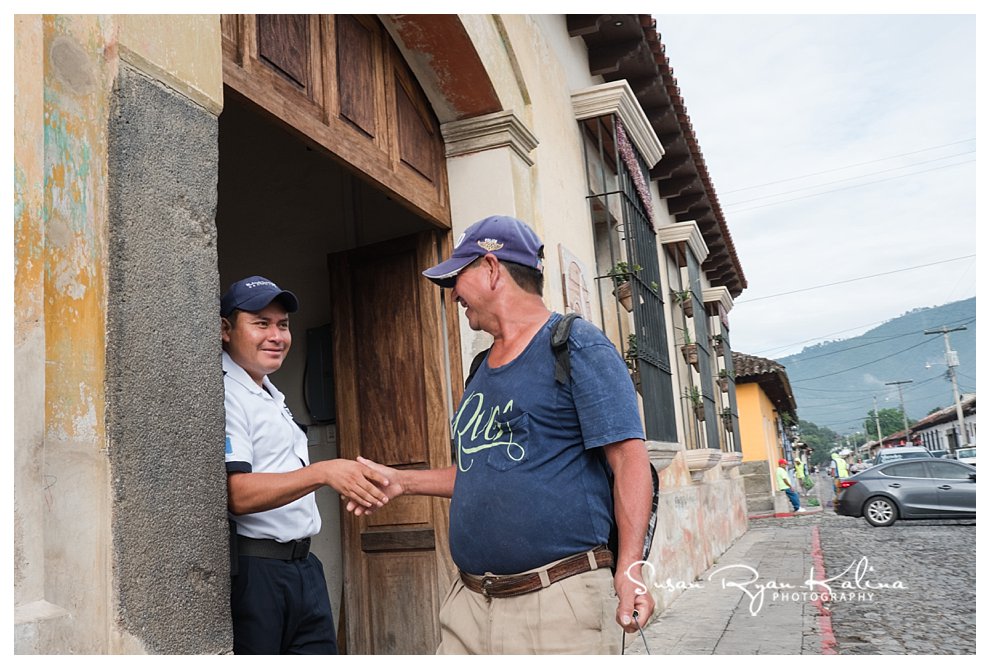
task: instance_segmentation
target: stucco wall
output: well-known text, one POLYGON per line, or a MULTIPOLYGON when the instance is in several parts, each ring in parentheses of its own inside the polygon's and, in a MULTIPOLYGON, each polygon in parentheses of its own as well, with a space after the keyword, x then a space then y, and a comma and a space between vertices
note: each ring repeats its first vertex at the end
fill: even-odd
POLYGON ((225 652, 230 646, 226 593, 228 567, 222 446, 222 392, 217 339, 203 335, 216 329, 217 288, 215 244, 211 231, 216 185, 216 113, 220 99, 220 50, 218 17, 146 17, 123 30, 121 16, 18 16, 15 21, 15 299, 17 305, 15 327, 15 649, 16 653, 225 652), (130 70, 116 89, 122 49, 170 84, 167 90, 130 70), (180 63, 195 61, 196 77, 180 63), (184 88, 199 104, 176 92, 184 88), (135 43, 129 50, 122 33, 135 43))
POLYGON ((661 474, 661 493, 655 537, 649 561, 653 568, 652 574, 644 573, 644 579, 652 579, 651 590, 657 604, 657 612, 662 612, 703 572, 748 529, 748 517, 743 480, 735 469, 724 470, 720 464, 702 474, 701 481, 693 482, 682 451, 661 474))
POLYGON ((105 157, 107 100, 116 65, 104 57, 104 48, 113 41, 112 24, 104 17, 21 17, 15 22, 19 105, 16 116, 15 187, 26 205, 17 211, 17 302, 26 308, 17 312, 15 425, 17 430, 15 528, 15 650, 20 653, 55 649, 98 652, 106 648, 110 574, 108 567, 109 524, 104 415, 105 251, 105 157), (86 614, 82 625, 72 618, 86 614))

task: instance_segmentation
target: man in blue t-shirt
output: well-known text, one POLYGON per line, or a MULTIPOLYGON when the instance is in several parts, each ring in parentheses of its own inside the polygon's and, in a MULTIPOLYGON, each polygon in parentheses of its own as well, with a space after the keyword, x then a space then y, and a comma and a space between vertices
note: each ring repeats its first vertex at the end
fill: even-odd
MULTIPOLYGON (((390 500, 404 493, 450 497, 450 550, 460 573, 440 608, 441 644, 437 652, 496 654, 545 653, 617 653, 622 631, 633 632, 650 618, 655 605, 650 594, 638 592, 642 548, 651 510, 652 480, 635 390, 619 353, 599 329, 580 319, 574 321, 569 339, 570 380, 565 384, 555 381, 555 361, 550 342, 552 327, 561 318, 543 304, 542 243, 527 225, 508 216, 491 216, 468 227, 449 258, 422 274, 451 291, 451 299, 462 306, 471 329, 488 331, 495 342, 467 386, 452 423, 457 463, 440 470, 393 470, 360 458, 391 481, 384 491, 390 500), (617 556, 606 549, 613 512, 613 491, 619 543, 617 556), (605 462, 614 474, 614 487, 610 491, 605 462)), ((359 515, 370 510, 348 506, 359 515)))

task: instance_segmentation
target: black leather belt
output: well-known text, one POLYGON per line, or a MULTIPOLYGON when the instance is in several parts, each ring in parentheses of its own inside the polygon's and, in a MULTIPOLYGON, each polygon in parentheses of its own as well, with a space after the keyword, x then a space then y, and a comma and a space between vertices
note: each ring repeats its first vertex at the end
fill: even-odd
POLYGON ((305 559, 309 555, 311 539, 307 538, 283 543, 269 539, 257 539, 238 535, 236 539, 238 555, 285 560, 305 559))

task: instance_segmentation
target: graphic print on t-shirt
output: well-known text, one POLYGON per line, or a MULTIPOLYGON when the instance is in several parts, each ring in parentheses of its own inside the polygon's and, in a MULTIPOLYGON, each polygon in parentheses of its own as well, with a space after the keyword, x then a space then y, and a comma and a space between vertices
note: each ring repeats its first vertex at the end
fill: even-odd
POLYGON ((458 467, 460 471, 466 472, 473 466, 476 455, 483 452, 490 457, 489 449, 500 449, 511 462, 519 462, 526 456, 526 449, 519 442, 520 435, 516 431, 517 419, 505 420, 504 416, 513 412, 514 401, 510 399, 502 406, 486 403, 484 393, 473 392, 463 401, 453 422, 453 431, 457 452, 458 467))

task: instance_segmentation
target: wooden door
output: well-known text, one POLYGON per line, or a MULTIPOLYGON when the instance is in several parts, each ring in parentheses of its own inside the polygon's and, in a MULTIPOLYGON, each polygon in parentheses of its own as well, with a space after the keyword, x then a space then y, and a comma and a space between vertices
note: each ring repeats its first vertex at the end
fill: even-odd
MULTIPOLYGON (((430 232, 331 256, 330 267, 340 456, 348 459, 361 455, 396 468, 444 467, 451 463, 450 450, 447 359, 461 360, 455 341, 448 342, 445 331, 440 291, 420 275, 422 269, 435 263, 439 252, 436 241, 450 236, 430 232)), ((365 519, 347 515, 343 525, 345 651, 352 654, 433 654, 439 642, 437 614, 442 596, 454 575, 447 542, 448 501, 429 497, 402 497, 365 519)))

